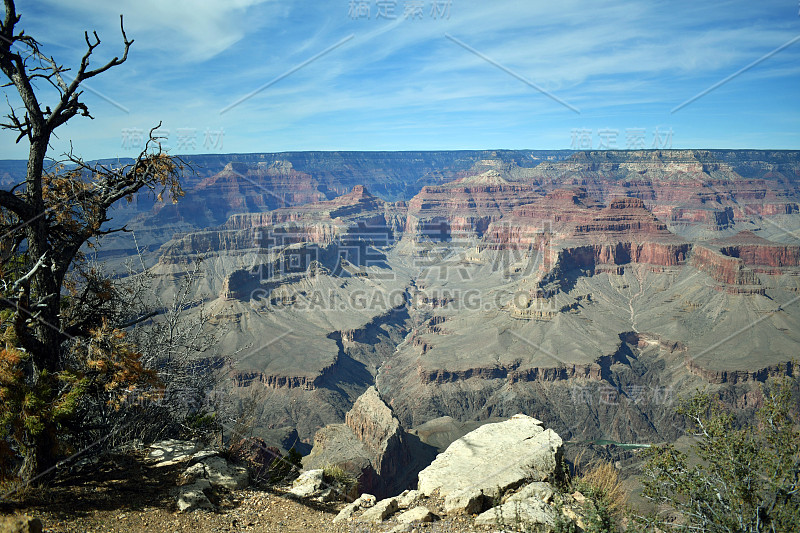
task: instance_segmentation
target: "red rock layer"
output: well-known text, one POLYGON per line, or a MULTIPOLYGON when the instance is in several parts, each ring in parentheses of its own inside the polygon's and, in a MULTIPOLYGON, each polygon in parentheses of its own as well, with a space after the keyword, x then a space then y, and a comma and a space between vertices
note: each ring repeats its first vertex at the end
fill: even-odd
POLYGON ((162 247, 159 259, 159 264, 189 264, 194 256, 205 253, 223 251, 232 255, 257 247, 258 237, 258 232, 254 230, 229 231, 225 230, 209 230, 189 233, 175 237, 162 247))
POLYGON ((234 386, 241 387, 246 387, 251 385, 256 382, 260 383, 269 388, 287 388, 289 389, 298 388, 306 390, 315 390, 321 385, 327 375, 333 374, 337 372, 341 365, 338 356, 333 363, 322 369, 320 373, 316 376, 291 376, 275 374, 267 374, 257 371, 242 371, 232 374, 232 379, 234 386))
POLYGON ((619 242, 612 244, 600 244, 570 247, 557 250, 554 264, 558 265, 563 270, 568 270, 573 267, 592 269, 599 265, 622 265, 630 263, 642 263, 668 267, 681 265, 685 262, 691 248, 690 243, 669 243, 647 242, 642 243, 624 242, 619 242))
POLYGON ((386 222, 384 215, 387 206, 384 201, 370 194, 362 184, 353 188, 351 192, 334 199, 310 203, 300 206, 279 208, 272 211, 260 213, 252 213, 233 215, 224 225, 224 229, 244 229, 290 223, 294 223, 298 226, 341 223, 346 225, 352 219, 357 219, 364 225, 384 226, 386 222))
MULTIPOLYGON (((372 396, 357 401, 351 410, 345 414, 345 424, 351 429, 358 440, 379 459, 386 447, 399 444, 402 439, 399 430, 400 424, 394 417, 390 408, 381 401, 377 393, 370 390, 366 393, 372 396)), ((376 471, 380 473, 380 465, 374 465, 376 471)))
POLYGON ((291 205, 299 205, 324 199, 324 195, 318 190, 319 184, 311 175, 294 170, 288 162, 277 162, 271 165, 258 164, 254 166, 240 163, 229 163, 223 170, 211 177, 204 179, 193 188, 187 190, 186 196, 176 204, 160 204, 155 207, 157 214, 155 220, 164 223, 183 221, 199 227, 206 227, 223 223, 231 214, 263 211, 291 205))
POLYGON ((800 245, 788 245, 777 243, 761 238, 749 231, 745 231, 728 238, 716 240, 711 243, 719 247, 721 253, 727 256, 741 259, 745 265, 752 267, 758 272, 758 267, 767 266, 777 268, 800 266, 800 245))
POLYGON ((601 235, 605 238, 620 236, 634 238, 672 236, 666 225, 653 216, 646 208, 643 201, 639 198, 626 197, 614 199, 609 206, 586 223, 575 225, 572 233, 574 237, 601 235))
POLYGON ((532 185, 515 184, 509 185, 441 186, 425 186, 408 204, 408 216, 404 231, 412 235, 426 235, 432 239, 444 239, 460 233, 482 236, 486 231, 491 223, 510 213, 516 207, 532 201, 541 196, 533 190, 532 185))
POLYGON ((760 281, 754 272, 746 266, 741 259, 724 255, 717 251, 705 246, 694 245, 690 262, 697 269, 707 274, 719 283, 726 285, 725 289, 734 293, 764 293, 763 287, 759 287, 760 281))
POLYGON ((635 154, 623 152, 578 152, 564 161, 546 161, 530 171, 531 177, 545 190, 572 184, 585 187, 591 196, 606 201, 616 196, 631 196, 641 198, 661 220, 676 224, 704 225, 714 229, 726 229, 736 220, 798 212, 798 189, 793 183, 798 175, 796 163, 782 164, 784 156, 778 153, 748 155, 758 158, 747 162, 740 160, 734 165, 747 176, 738 174, 731 164, 719 160, 725 154, 698 150, 676 150, 672 151, 648 151, 635 154))
POLYGON ((755 203, 743 204, 736 212, 737 218, 745 218, 749 216, 756 215, 764 217, 796 213, 798 212, 798 204, 791 201, 776 203, 755 203))
POLYGON ((569 231, 577 224, 589 222, 599 204, 587 196, 585 189, 578 188, 574 189, 557 189, 531 203, 525 204, 515 208, 512 213, 491 224, 483 238, 489 243, 499 245, 499 247, 517 245, 540 246, 543 236, 569 231))

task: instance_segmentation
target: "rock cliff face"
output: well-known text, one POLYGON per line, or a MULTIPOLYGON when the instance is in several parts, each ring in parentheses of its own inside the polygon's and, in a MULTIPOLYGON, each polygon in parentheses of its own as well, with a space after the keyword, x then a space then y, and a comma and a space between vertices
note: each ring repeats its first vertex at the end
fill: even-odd
POLYGON ((306 390, 312 390, 316 388, 315 382, 318 378, 310 378, 303 376, 267 375, 261 372, 236 372, 231 374, 231 380, 236 387, 249 387, 257 383, 270 388, 287 388, 291 389, 298 388, 306 390))
POLYGON ((337 239, 347 239, 348 235, 361 235, 381 245, 386 245, 392 243, 398 207, 388 205, 382 200, 370 194, 362 184, 353 188, 351 192, 334 199, 310 203, 295 207, 285 207, 264 213, 252 213, 233 215, 220 229, 245 231, 260 227, 264 246, 293 242, 309 242, 327 245, 337 239), (265 241, 266 239, 281 240, 279 243, 265 241))
MULTIPOLYGON (((364 448, 370 455, 370 462, 377 475, 386 487, 391 486, 398 478, 407 476, 406 467, 413 462, 411 456, 405 433, 399 421, 393 414, 391 410, 380 398, 375 387, 370 387, 355 403, 352 409, 346 414, 345 424, 362 444, 364 448)), ((364 491, 369 492, 365 487, 364 491)))
POLYGON ((526 382, 538 381, 543 382, 566 381, 572 379, 598 379, 602 378, 603 365, 607 364, 606 360, 584 365, 567 365, 556 367, 537 367, 520 370, 504 367, 473 368, 457 371, 450 371, 439 369, 433 371, 424 369, 420 367, 418 371, 420 382, 427 385, 449 383, 468 380, 472 378, 485 379, 502 379, 512 383, 521 381, 526 382))
POLYGON ((593 268, 597 265, 622 265, 630 263, 644 263, 663 266, 674 266, 682 264, 686 260, 690 247, 689 243, 669 243, 647 242, 642 243, 626 242, 620 242, 612 244, 599 244, 562 248, 555 262, 567 268, 573 267, 586 268, 593 268))
POLYGON ((383 497, 398 494, 416 479, 416 474, 428 461, 433 450, 417 442, 410 442, 417 438, 407 434, 391 410, 382 400, 374 387, 370 387, 357 399, 352 408, 346 415, 344 424, 333 425, 320 429, 315 436, 312 451, 303 461, 304 467, 308 469, 337 465, 355 474, 359 482, 359 491, 383 497))
POLYGON ((595 202, 587 201, 585 189, 555 191, 539 201, 521 207, 515 210, 507 224, 505 219, 490 228, 488 239, 500 246, 523 245, 539 245, 545 242, 550 246, 550 264, 558 264, 567 270, 571 267, 591 268, 598 264, 646 263, 665 266, 674 266, 685 262, 690 245, 670 232, 665 224, 656 218, 639 198, 615 198, 607 208, 601 208, 595 202))
POLYGON ((491 223, 499 220, 518 206, 526 204, 540 197, 529 184, 513 184, 505 181, 493 170, 484 175, 479 176, 473 181, 460 180, 443 186, 425 186, 408 204, 408 216, 404 231, 406 235, 416 239, 426 238, 435 241, 442 241, 461 238, 482 237, 491 223))
POLYGON ((606 209, 595 217, 590 223, 584 225, 578 224, 574 230, 574 235, 608 234, 607 235, 623 234, 630 237, 668 235, 667 226, 659 221, 646 209, 643 201, 638 198, 623 197, 614 199, 606 209))
POLYGON ((686 364, 688 369, 695 374, 700 376, 711 383, 718 384, 735 384, 751 382, 765 382, 768 378, 795 375, 798 369, 798 365, 793 362, 787 362, 762 368, 754 371, 730 370, 710 370, 701 366, 694 362, 691 358, 687 358, 686 364))
POLYGON ((749 231, 744 231, 724 239, 716 239, 710 243, 719 247, 721 253, 727 256, 741 259, 743 263, 757 271, 762 270, 766 272, 780 272, 780 268, 800 266, 800 245, 787 245, 776 243, 760 237, 749 231), (767 270, 763 267, 774 267, 767 270))
POLYGON ((732 293, 764 294, 764 287, 759 287, 760 282, 754 271, 747 267, 742 259, 724 254, 719 251, 703 246, 695 246, 692 257, 692 265, 708 275, 721 284, 724 289, 732 293))
POLYGON ((531 177, 544 187, 571 184, 585 187, 590 195, 606 203, 618 196, 639 197, 662 220, 681 233, 690 235, 701 226, 709 235, 729 229, 738 221, 748 220, 754 216, 771 216, 797 212, 798 194, 797 184, 798 166, 792 153, 742 151, 738 152, 691 150, 624 152, 580 152, 563 161, 546 161, 530 171, 531 177))
POLYGON ((289 205, 298 205, 325 199, 324 194, 318 190, 320 184, 309 174, 296 171, 288 161, 275 161, 271 163, 261 162, 252 165, 236 162, 230 162, 217 173, 204 179, 188 190, 185 197, 179 203, 172 205, 157 205, 156 220, 163 224, 185 221, 202 228, 222 224, 233 214, 265 211, 289 205))

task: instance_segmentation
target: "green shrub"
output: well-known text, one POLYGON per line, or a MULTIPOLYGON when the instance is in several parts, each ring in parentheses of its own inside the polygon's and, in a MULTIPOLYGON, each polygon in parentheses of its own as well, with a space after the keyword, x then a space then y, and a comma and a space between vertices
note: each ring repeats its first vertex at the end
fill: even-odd
POLYGON ((344 488, 346 493, 353 487, 357 485, 357 478, 338 465, 328 465, 323 468, 323 480, 332 485, 338 485, 344 488))
POLYGON ((687 417, 691 428, 698 441, 692 448, 699 461, 690 462, 688 454, 679 451, 671 444, 651 448, 646 452, 647 462, 643 472, 644 496, 668 513, 633 517, 637 524, 651 530, 726 532, 777 532, 800 531, 800 433, 792 387, 797 382, 785 378, 771 391, 765 391, 765 404, 758 412, 758 424, 742 428, 736 426, 733 415, 707 394, 699 393, 680 407, 679 412, 687 417))

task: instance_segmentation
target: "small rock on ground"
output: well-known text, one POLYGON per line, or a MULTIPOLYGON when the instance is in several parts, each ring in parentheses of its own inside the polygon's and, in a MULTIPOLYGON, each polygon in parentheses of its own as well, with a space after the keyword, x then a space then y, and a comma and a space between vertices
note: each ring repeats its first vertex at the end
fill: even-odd
POLYGON ((398 510, 397 497, 382 500, 366 511, 359 519, 359 521, 364 522, 380 523, 381 522, 393 514, 398 510))
POLYGON ((434 521, 436 517, 427 507, 419 506, 404 512, 396 517, 399 522, 408 524, 416 522, 421 522, 425 523, 434 521))

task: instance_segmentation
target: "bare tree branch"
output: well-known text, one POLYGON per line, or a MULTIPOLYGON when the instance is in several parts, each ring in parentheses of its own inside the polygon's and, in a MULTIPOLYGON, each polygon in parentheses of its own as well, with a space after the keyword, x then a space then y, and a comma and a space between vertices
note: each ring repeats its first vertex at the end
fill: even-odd
POLYGON ((0 190, 0 208, 4 208, 9 210, 15 214, 20 218, 24 220, 33 216, 32 211, 29 204, 11 192, 4 190, 0 190))

